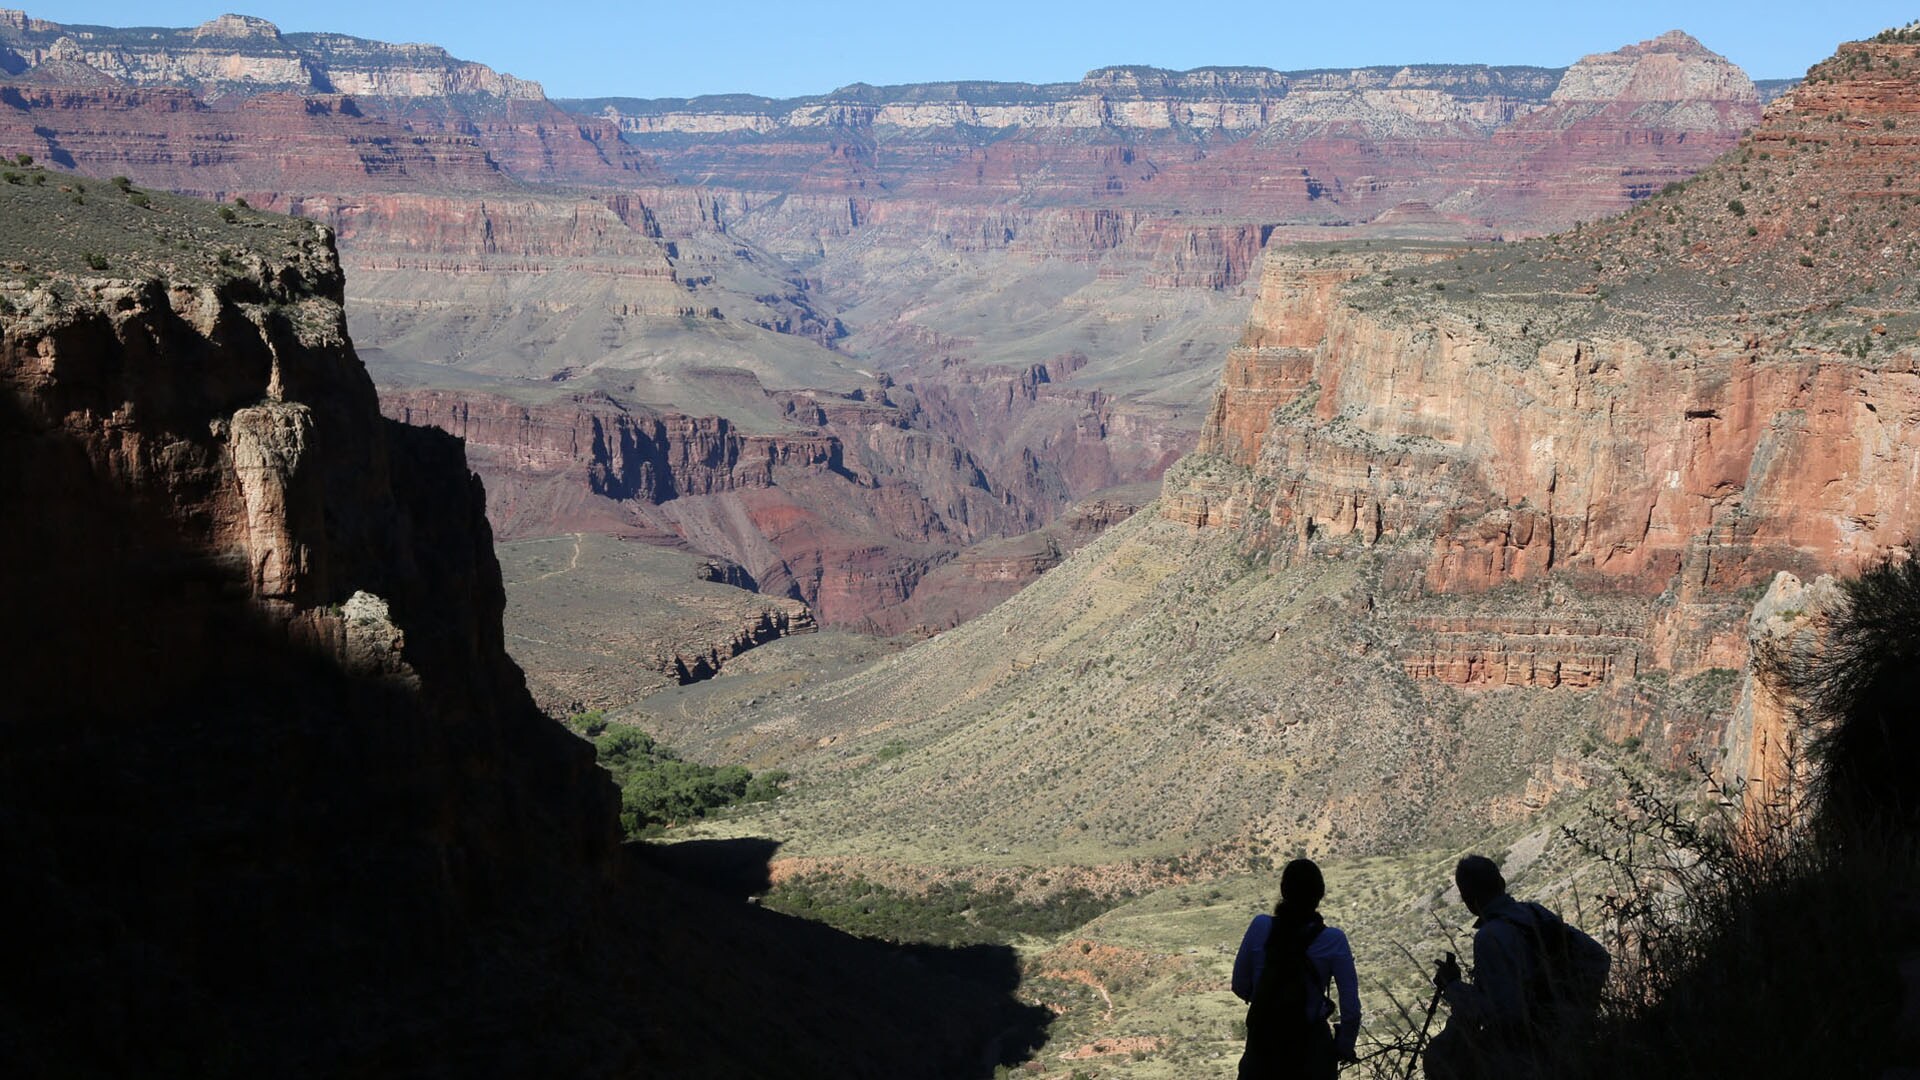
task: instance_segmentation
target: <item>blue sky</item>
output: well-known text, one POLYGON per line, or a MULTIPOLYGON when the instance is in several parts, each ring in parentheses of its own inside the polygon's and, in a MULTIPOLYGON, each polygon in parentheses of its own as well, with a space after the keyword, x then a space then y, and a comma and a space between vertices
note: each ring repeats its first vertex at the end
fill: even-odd
POLYGON ((1557 66, 1680 27, 1760 78, 1797 76, 1838 44, 1920 16, 1920 4, 1870 1, 1700 4, 1605 0, 1569 9, 1549 0, 1444 4, 1213 0, 1206 4, 1024 0, 908 0, 819 3, 561 0, 516 4, 336 0, 327 4, 271 0, 212 0, 212 5, 171 0, 108 0, 92 3, 1 1, 60 23, 191 26, 230 9, 266 17, 287 31, 326 30, 391 41, 426 41, 518 76, 540 80, 552 96, 676 97, 729 91, 784 96, 819 93, 856 81, 880 84, 973 78, 1040 82, 1075 80, 1088 69, 1109 64, 1142 63, 1180 69, 1206 65, 1256 65, 1285 69, 1427 62, 1481 62, 1557 66))

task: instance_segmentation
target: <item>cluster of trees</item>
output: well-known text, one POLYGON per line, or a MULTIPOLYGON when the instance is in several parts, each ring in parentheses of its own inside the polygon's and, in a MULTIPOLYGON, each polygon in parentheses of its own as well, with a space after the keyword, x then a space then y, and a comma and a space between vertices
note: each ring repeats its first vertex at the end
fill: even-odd
POLYGON ((717 809, 736 804, 771 800, 779 795, 790 774, 778 769, 755 774, 741 765, 713 766, 687 761, 636 727, 610 725, 599 710, 570 717, 568 724, 595 745, 597 761, 610 772, 621 791, 621 824, 629 839, 657 835, 669 826, 701 818, 717 809))
POLYGON ((822 873, 796 876, 780 883, 764 898, 765 905, 790 914, 823 922, 848 932, 889 941, 957 945, 1003 943, 1018 935, 1054 936, 1078 928, 1129 897, 1125 895, 1102 896, 1080 887, 1067 888, 1041 899, 1020 899, 1008 885, 981 889, 966 881, 935 883, 922 894, 897 890, 862 877, 822 873))

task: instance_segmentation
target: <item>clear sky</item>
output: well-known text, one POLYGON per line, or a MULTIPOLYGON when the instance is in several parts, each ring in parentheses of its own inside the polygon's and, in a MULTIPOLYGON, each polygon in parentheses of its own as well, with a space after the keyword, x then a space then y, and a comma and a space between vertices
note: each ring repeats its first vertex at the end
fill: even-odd
POLYGON ((781 97, 824 92, 856 81, 880 84, 967 79, 1070 82, 1096 66, 1134 62, 1178 69, 1209 65, 1253 65, 1284 69, 1432 62, 1561 65, 1679 27, 1759 78, 1798 76, 1837 45, 1920 17, 1920 4, 1866 0, 1724 3, 1595 0, 1567 5, 1550 0, 1489 0, 1476 4, 1281 0, 1141 3, 1136 0, 852 0, 826 3, 680 0, 543 0, 527 3, 366 0, 100 0, 96 2, 0 0, 59 23, 191 26, 231 9, 271 19, 286 31, 332 31, 388 41, 435 43, 461 57, 542 82, 551 96, 679 97, 735 91, 781 97))

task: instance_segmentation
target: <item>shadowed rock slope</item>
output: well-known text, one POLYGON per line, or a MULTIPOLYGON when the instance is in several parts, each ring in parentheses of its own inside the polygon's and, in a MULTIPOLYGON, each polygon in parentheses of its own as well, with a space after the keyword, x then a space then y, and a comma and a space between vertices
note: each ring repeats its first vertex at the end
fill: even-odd
POLYGON ((9 706, 0 722, 0 882, 18 929, 0 984, 0 1068, 12 1076, 975 1075, 1023 1052, 1039 1029, 1007 996, 1018 976, 1004 952, 931 953, 910 967, 889 950, 743 906, 773 845, 741 845, 731 860, 747 872, 696 886, 677 880, 695 871, 617 846, 616 793, 586 746, 536 710, 501 641, 503 593, 477 484, 451 436, 385 421, 346 334, 331 234, 317 225, 163 196, 29 169, 0 188, 0 504, 9 706))

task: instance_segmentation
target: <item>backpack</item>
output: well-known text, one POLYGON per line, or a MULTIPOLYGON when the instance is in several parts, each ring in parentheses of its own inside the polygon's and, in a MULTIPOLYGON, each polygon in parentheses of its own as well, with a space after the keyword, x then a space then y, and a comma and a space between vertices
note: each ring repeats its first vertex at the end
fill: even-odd
POLYGON ((1532 954, 1525 991, 1529 1000, 1557 1007, 1547 1011, 1566 1017, 1589 1017, 1597 1010, 1611 965, 1611 957, 1603 946, 1538 903, 1525 904, 1534 917, 1531 922, 1505 916, 1493 916, 1519 929, 1532 954))
POLYGON ((1264 947, 1265 960, 1246 1019, 1250 1041, 1258 1038, 1256 1031, 1280 1033, 1306 1027, 1310 1022, 1308 1007, 1323 996, 1318 976, 1308 956, 1308 949, 1325 929, 1325 922, 1316 914, 1312 919, 1290 928, 1274 923, 1264 947))

